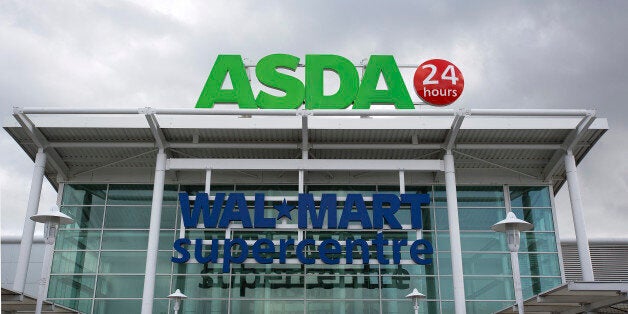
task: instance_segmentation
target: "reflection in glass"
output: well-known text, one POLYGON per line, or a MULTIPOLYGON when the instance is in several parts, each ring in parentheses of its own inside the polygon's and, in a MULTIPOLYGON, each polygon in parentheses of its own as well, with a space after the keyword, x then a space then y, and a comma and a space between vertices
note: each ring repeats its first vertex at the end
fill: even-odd
POLYGON ((107 187, 105 184, 66 184, 63 189, 63 193, 62 202, 63 205, 103 205, 105 202, 107 187))
POLYGON ((549 192, 549 188, 546 186, 509 186, 510 193, 511 205, 513 207, 551 207, 551 204, 549 192))
POLYGON ((534 231, 554 231, 553 217, 551 208, 513 208, 512 211, 518 217, 534 225, 534 231))
MULTIPOLYGON (((458 207, 505 207, 504 193, 502 186, 457 186, 457 197, 458 207)), ((446 207, 447 203, 445 186, 434 186, 434 206, 441 207, 446 207)))
POLYGON ((54 253, 51 273, 55 274, 68 273, 76 274, 87 273, 96 273, 96 269, 98 264, 98 251, 59 251, 54 253))
POLYGON ((98 250, 100 243, 100 238, 101 232, 98 230, 89 231, 85 230, 67 230, 61 229, 58 233, 56 240, 55 246, 55 250, 98 250))
POLYGON ((464 281, 466 300, 514 300, 513 282, 511 277, 491 277, 481 276, 477 277, 465 276, 464 281))
POLYGON ((107 206, 106 211, 104 227, 107 228, 140 229, 148 229, 150 225, 150 220, 151 206, 107 206))
POLYGON ((74 219, 74 223, 60 226, 60 228, 67 229, 98 229, 102 228, 103 217, 104 213, 104 206, 62 206, 60 209, 61 212, 69 216, 74 219))
POLYGON ((93 296, 95 276, 75 275, 51 275, 48 290, 48 298, 90 298, 93 296))

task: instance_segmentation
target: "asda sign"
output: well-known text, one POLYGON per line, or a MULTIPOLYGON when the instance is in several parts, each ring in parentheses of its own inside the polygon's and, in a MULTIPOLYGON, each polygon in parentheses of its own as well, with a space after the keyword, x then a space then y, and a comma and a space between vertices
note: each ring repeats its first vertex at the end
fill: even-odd
MULTIPOLYGON (((280 92, 281 97, 261 90, 255 96, 241 55, 219 55, 212 69, 196 104, 196 108, 211 108, 216 104, 235 104, 242 109, 296 109, 302 107, 309 110, 320 109, 370 109, 371 105, 391 105, 398 109, 414 109, 414 104, 395 59, 390 55, 371 55, 361 78, 355 65, 349 60, 339 55, 305 55, 305 77, 303 82, 294 75, 302 60, 298 57, 287 54, 273 54, 260 59, 255 68, 255 76, 262 85, 280 92), (340 86, 334 94, 325 94, 325 71, 335 72, 340 86), (385 84, 385 89, 377 89, 381 78, 385 84), (232 88, 223 88, 228 77, 232 88)), ((414 78, 414 92, 427 103, 439 106, 451 104, 460 97, 464 84, 462 74, 456 66, 445 60, 435 59, 425 62, 417 68, 414 78)))

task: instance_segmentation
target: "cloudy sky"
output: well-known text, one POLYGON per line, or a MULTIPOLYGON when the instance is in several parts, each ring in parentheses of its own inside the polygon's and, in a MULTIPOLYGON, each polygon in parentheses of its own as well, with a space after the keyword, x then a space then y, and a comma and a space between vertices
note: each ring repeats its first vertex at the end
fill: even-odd
MULTIPOLYGON (((343 55, 356 63, 373 54, 393 54, 399 63, 418 64, 432 58, 449 59, 461 69, 465 77, 465 91, 454 107, 477 108, 563 108, 598 109, 598 116, 607 118, 611 128, 579 167, 588 233, 591 238, 627 237, 628 203, 626 199, 628 168, 625 158, 628 154, 625 99, 628 95, 628 2, 624 1, 406 1, 380 1, 370 4, 364 1, 213 1, 209 4, 180 1, 91 1, 71 1, 55 2, 2 0, 0 7, 0 118, 10 118, 12 106, 131 107, 193 107, 217 54, 236 53, 255 61, 271 53, 287 53, 302 57, 306 54, 327 53, 343 55)), ((21 234, 33 163, 4 131, 0 131, 1 234, 21 234)), ((559 224, 562 238, 574 238, 567 190, 563 188, 557 196, 559 224)), ((55 192, 46 181, 41 205, 54 203, 55 192)))

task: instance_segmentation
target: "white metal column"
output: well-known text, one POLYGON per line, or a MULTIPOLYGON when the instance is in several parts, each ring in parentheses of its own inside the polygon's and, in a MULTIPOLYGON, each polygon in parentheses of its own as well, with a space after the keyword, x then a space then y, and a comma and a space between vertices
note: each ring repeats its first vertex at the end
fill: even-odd
POLYGON ((455 313, 460 314, 466 314, 465 295, 462 258, 460 236, 458 209, 454 159, 451 150, 447 150, 444 156, 445 179, 450 237, 451 255, 453 282, 454 297, 455 313))
POLYGON ((158 250, 162 205, 165 177, 166 155, 163 149, 159 149, 157 156, 153 192, 149 233, 148 242, 146 263, 142 302, 142 314, 152 314, 152 310, 154 298, 154 292, 156 276, 156 270, 158 250))
POLYGON ((35 227, 35 222, 29 218, 37 213, 40 199, 46 161, 46 154, 42 148, 39 148, 36 155, 34 168, 32 177, 29 198, 23 228, 22 237, 16 271, 14 279, 13 290, 23 293, 28 269, 35 227))
POLYGON ((568 150, 564 157, 568 187, 571 205, 578 252, 582 271, 582 277, 583 281, 594 281, 594 277, 588 241, 586 233, 586 226, 582 203, 575 159, 571 150, 568 150))

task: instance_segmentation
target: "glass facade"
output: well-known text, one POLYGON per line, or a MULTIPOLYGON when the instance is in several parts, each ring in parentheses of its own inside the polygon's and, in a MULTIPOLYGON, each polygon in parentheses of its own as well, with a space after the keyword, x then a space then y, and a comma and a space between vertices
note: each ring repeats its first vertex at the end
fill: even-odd
MULTIPOLYGON (((211 239, 240 238, 249 241, 265 238, 274 240, 303 238, 318 241, 333 239, 343 242, 348 238, 370 240, 376 236, 377 230, 353 230, 297 229, 296 210, 280 229, 181 229, 177 192, 184 191, 191 195, 204 190, 204 186, 166 185, 163 200, 155 293, 154 313, 169 313, 172 306, 166 296, 178 288, 189 297, 183 302, 181 313, 408 313, 413 309, 405 295, 415 287, 428 297, 420 308, 423 313, 453 313, 453 284, 445 186, 406 186, 406 193, 429 193, 432 204, 423 208, 423 230, 384 230, 385 238, 413 240, 423 238, 429 240, 434 248, 433 263, 425 266, 413 263, 409 258, 409 247, 402 247, 402 265, 362 265, 360 248, 353 251, 354 264, 329 265, 323 264, 303 265, 299 263, 275 264, 233 264, 229 273, 222 273, 222 264, 172 263, 169 258, 178 256, 171 245, 177 238, 203 239, 203 254, 209 254, 211 239)), ((111 184, 66 184, 63 193, 61 211, 75 219, 73 224, 65 226, 59 232, 52 264, 48 296, 54 302, 88 313, 134 313, 140 311, 145 267, 153 185, 111 184)), ((561 275, 549 188, 545 186, 500 186, 458 186, 458 200, 465 289, 468 313, 488 313, 514 304, 514 297, 510 258, 504 235, 489 231, 492 225, 506 216, 510 208, 519 217, 535 225, 534 230, 522 234, 520 260, 524 297, 529 297, 560 284, 561 275)), ((275 186, 266 185, 211 185, 211 194, 237 191, 250 196, 262 192, 268 197, 295 199, 298 194, 296 185, 275 186)), ((358 186, 328 185, 310 185, 305 192, 315 194, 334 193, 340 197, 349 193, 360 193, 368 197, 374 193, 398 193, 399 186, 362 185, 358 186)), ((396 215, 402 225, 410 223, 409 208, 402 208, 396 215)), ((277 213, 269 200, 265 209, 267 218, 277 213)), ((295 250, 288 250, 286 258, 294 258, 295 250)), ((318 251, 306 251, 309 257, 317 257, 318 251)), ((386 250, 385 256, 392 259, 392 251, 386 250)), ((370 259, 376 259, 374 250, 370 250, 370 259)), ((195 248, 191 245, 188 248, 193 257, 195 248)))

